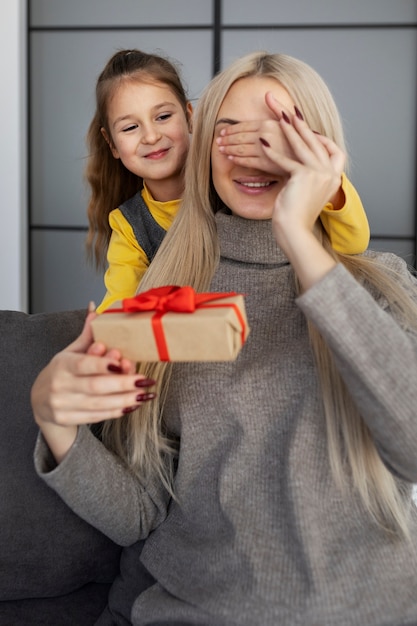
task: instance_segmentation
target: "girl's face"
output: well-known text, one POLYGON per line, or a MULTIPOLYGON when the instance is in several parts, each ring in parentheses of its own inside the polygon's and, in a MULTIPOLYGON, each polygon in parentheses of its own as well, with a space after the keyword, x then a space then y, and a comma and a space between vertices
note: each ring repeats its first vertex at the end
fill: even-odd
POLYGON ((227 93, 218 112, 211 153, 212 175, 213 184, 220 198, 233 214, 249 219, 271 219, 273 211, 274 202, 282 184, 282 179, 273 176, 272 174, 239 166, 220 152, 216 143, 216 139, 223 127, 240 122, 276 119, 274 115, 265 102, 265 94, 270 91, 282 105, 284 110, 294 111, 294 103, 288 93, 275 78, 254 76, 239 79, 231 87, 227 93))
MULTIPOLYGON (((155 200, 166 201, 180 198, 183 192, 183 168, 189 147, 189 124, 180 101, 168 86, 160 82, 126 80, 120 83, 109 103, 108 110, 108 121, 111 137, 107 137, 103 128, 102 133, 108 141, 114 157, 121 160, 127 169, 143 179, 155 200)), ((191 120, 192 108, 188 102, 188 112, 191 120)))

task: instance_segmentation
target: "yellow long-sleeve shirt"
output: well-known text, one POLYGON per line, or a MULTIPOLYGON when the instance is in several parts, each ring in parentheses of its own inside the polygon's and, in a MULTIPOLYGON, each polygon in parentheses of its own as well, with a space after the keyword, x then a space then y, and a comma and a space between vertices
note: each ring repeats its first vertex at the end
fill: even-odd
POLYGON ((370 236, 370 232, 368 220, 360 198, 355 188, 348 178, 343 173, 342 178, 342 188, 345 198, 345 204, 338 210, 335 211, 331 203, 326 204, 320 215, 321 221, 329 237, 333 248, 336 252, 353 255, 362 253, 366 250, 369 244, 370 236))
MULTIPOLYGON (((143 276, 150 262, 135 236, 131 225, 118 208, 111 212, 109 216, 109 222, 112 229, 112 233, 107 254, 108 266, 104 279, 107 292, 97 310, 100 314, 115 302, 134 295, 143 276)), ((337 252, 348 254, 358 254, 365 251, 369 243, 370 233, 368 221, 360 198, 355 188, 345 175, 342 175, 342 188, 345 198, 345 205, 336 211, 330 202, 323 208, 320 217, 324 227, 329 236, 332 246, 337 252)), ((169 229, 180 205, 180 199, 167 202, 160 202, 153 199, 145 185, 141 195, 155 221, 165 230, 169 229)))

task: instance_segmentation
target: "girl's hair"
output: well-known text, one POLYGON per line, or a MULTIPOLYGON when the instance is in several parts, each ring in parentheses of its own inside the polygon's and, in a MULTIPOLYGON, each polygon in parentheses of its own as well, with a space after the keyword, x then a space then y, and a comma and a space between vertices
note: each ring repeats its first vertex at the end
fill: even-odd
POLYGON ((117 51, 109 60, 98 78, 96 85, 96 111, 89 127, 86 139, 89 154, 85 173, 85 177, 91 190, 87 211, 89 223, 86 245, 88 258, 94 261, 97 268, 104 267, 111 230, 107 219, 110 212, 132 196, 143 187, 143 180, 128 170, 119 159, 114 158, 102 132, 102 128, 111 142, 111 133, 108 121, 108 108, 110 100, 121 83, 125 81, 137 82, 159 82, 168 86, 181 104, 187 119, 189 118, 187 107, 188 100, 179 72, 173 62, 159 55, 151 54, 135 49, 117 51))
MULTIPOLYGON (((167 284, 190 285, 200 292, 208 289, 219 259, 219 254, 214 214, 223 205, 211 182, 210 156, 216 119, 221 104, 230 86, 238 79, 249 76, 263 76, 275 78, 285 87, 302 112, 310 127, 329 137, 344 149, 343 133, 340 117, 328 88, 315 71, 304 63, 286 55, 254 52, 238 60, 212 80, 201 97, 194 120, 193 137, 186 167, 185 192, 179 213, 142 281, 140 291, 167 284)), ((323 406, 327 429, 329 459, 335 481, 343 488, 351 483, 358 492, 371 517, 389 533, 408 536, 408 505, 401 492, 401 483, 395 480, 382 462, 367 428, 345 387, 324 341, 316 329, 310 325, 309 330, 321 382, 323 406)), ((125 418, 105 423, 103 441, 125 458, 136 472, 146 474, 157 471, 169 489, 175 451, 165 431, 162 416, 163 404, 169 382, 169 364, 140 364, 139 371, 158 380, 159 400, 142 407, 125 418)), ((371 256, 350 256, 337 254, 331 247, 326 234, 318 221, 317 234, 330 254, 376 294, 382 294, 393 311, 398 313, 405 325, 416 327, 417 308, 398 282, 397 274, 391 273, 371 256)))

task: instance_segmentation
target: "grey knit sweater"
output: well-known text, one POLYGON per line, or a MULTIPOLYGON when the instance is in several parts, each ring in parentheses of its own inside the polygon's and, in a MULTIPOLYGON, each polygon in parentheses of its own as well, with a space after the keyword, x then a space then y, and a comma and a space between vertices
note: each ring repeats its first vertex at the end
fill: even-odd
MULTIPOLYGON (((254 222, 222 214, 217 217, 222 259, 213 282, 212 290, 244 292, 251 333, 236 362, 179 364, 174 368, 166 410, 166 421, 181 440, 175 488, 179 500, 170 502, 158 484, 142 485, 82 427, 75 444, 61 465, 55 468, 41 437, 34 456, 38 472, 76 512, 125 546, 150 533, 141 558, 158 583, 137 598, 132 611, 132 624, 203 624, 207 626, 396 626, 417 624, 417 515, 413 506, 412 544, 388 538, 368 516, 353 489, 340 493, 331 476, 327 454, 325 426, 316 372, 307 334, 306 317, 320 329, 388 467, 404 482, 411 502, 411 482, 417 482, 417 336, 405 333, 387 311, 340 264, 311 289, 296 299, 292 269, 273 239, 269 222, 254 222)), ((392 255, 382 255, 386 263, 407 272, 404 264, 392 255)), ((417 297, 417 285, 410 275, 409 282, 417 297)))

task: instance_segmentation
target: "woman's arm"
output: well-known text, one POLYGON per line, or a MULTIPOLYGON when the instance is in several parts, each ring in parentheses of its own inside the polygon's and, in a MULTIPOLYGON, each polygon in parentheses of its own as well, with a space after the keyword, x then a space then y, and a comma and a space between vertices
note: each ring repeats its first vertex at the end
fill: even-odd
POLYGON ((90 323, 96 313, 89 313, 80 337, 53 358, 36 379, 31 392, 31 401, 35 419, 58 464, 62 461, 75 440, 78 426, 121 417, 126 412, 152 398, 146 388, 153 386, 153 381, 148 381, 135 373, 135 365, 122 357, 117 351, 106 352, 104 344, 94 344, 90 323))
MULTIPOLYGON (((306 316, 317 328, 333 355, 335 364, 370 431, 380 453, 385 461, 398 475, 411 482, 417 482, 417 330, 407 330, 386 306, 385 299, 375 299, 350 273, 345 267, 340 264, 318 283, 299 297, 297 302, 306 316)), ((398 270, 398 280, 407 285, 410 296, 417 302, 417 282, 408 271, 405 262, 393 255, 381 254, 378 259, 386 265, 388 270, 398 270)))
POLYGON ((113 350, 107 353, 104 345, 93 342, 90 323, 95 314, 89 313, 81 336, 63 351, 57 354, 40 374, 33 385, 31 397, 34 415, 42 434, 38 439, 35 454, 35 466, 39 475, 77 514, 121 545, 128 545, 144 537, 164 519, 169 495, 159 480, 145 484, 127 467, 123 461, 108 450, 92 433, 87 425, 118 418, 142 403, 153 398, 155 394, 149 391, 155 382, 135 373, 135 365, 113 350))
POLYGON ((165 517, 170 496, 158 479, 153 483, 144 483, 129 469, 121 459, 107 449, 93 434, 87 426, 80 426, 77 431, 76 439, 60 464, 56 465, 44 438, 39 436, 36 444, 34 458, 36 471, 49 487, 53 489, 75 513, 120 545, 126 546, 147 537, 149 533, 161 523, 165 517))
MULTIPOLYGON (((272 220, 273 232, 278 244, 287 256, 297 275, 302 289, 306 290, 326 275, 337 264, 325 250, 314 234, 314 227, 323 207, 338 191, 345 163, 345 153, 329 139, 315 133, 295 114, 290 116, 282 115, 278 123, 295 157, 285 155, 275 144, 273 137, 270 142, 261 141, 264 152, 285 172, 286 182, 280 190, 276 199, 272 220)), ((271 110, 279 104, 269 92, 266 97, 271 110)))
MULTIPOLYGON (((343 152, 330 140, 315 134, 295 115, 279 120, 280 127, 295 155, 295 159, 284 155, 271 144, 262 148, 287 175, 286 183, 277 195, 272 220, 274 236, 288 258, 300 282, 302 294, 297 302, 322 335, 334 357, 336 366, 368 427, 379 450, 388 465, 399 475, 412 482, 417 481, 417 384, 417 331, 407 331, 386 307, 386 300, 378 301, 340 264, 329 255, 314 234, 314 226, 323 205, 338 187, 345 160, 343 152)), ((397 259, 395 270, 398 274, 398 282, 403 281, 411 297, 417 302, 417 286, 403 263, 397 259)), ((380 258, 387 263, 387 255, 380 258)))

